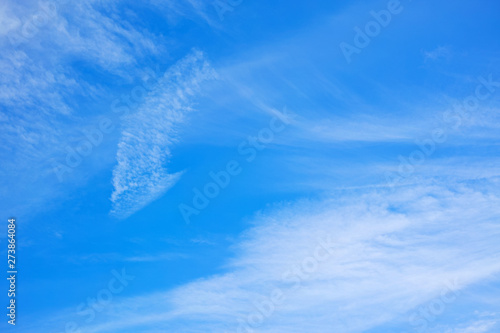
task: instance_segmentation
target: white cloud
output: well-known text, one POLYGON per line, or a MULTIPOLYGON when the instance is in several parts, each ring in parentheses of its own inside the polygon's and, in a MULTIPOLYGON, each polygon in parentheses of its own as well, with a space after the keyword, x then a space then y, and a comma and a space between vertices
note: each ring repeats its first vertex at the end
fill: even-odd
POLYGON ((123 219, 143 207, 161 195, 176 183, 181 173, 169 173, 166 167, 170 157, 169 147, 175 142, 175 134, 176 126, 183 121, 186 114, 192 110, 190 100, 199 89, 203 81, 213 79, 217 76, 200 51, 194 51, 167 71, 136 113, 125 117, 125 124, 121 139, 118 145, 117 164, 113 171, 113 181, 114 189, 111 199, 113 203, 112 214, 123 219))
POLYGON ((492 328, 496 325, 497 321, 495 320, 480 320, 475 322, 468 325, 464 328, 458 328, 451 330, 447 331, 447 333, 479 333, 492 332, 491 329, 492 328))
MULTIPOLYGON (((14 176, 2 180, 2 187, 15 206, 8 202, 5 206, 16 211, 32 212, 37 210, 49 201, 57 203, 62 194, 72 188, 59 189, 60 178, 54 172, 54 165, 65 165, 67 146, 72 148, 81 141, 83 129, 96 126, 98 122, 97 116, 110 111, 109 98, 114 92, 114 85, 123 86, 139 78, 146 63, 156 60, 158 56, 167 57, 165 37, 151 34, 133 13, 124 9, 118 1, 85 0, 77 3, 27 0, 20 2, 7 1, 0 6, 0 48, 0 127, 0 138, 5 145, 0 155, 4 161, 1 168, 4 173, 14 176), (104 79, 95 79, 93 70, 100 73, 104 79), (28 35, 22 28, 26 26, 32 27, 28 35), (30 201, 29 208, 22 203, 30 201)), ((79 184, 97 170, 84 173, 81 169, 63 174, 64 181, 75 180, 72 185, 79 184)), ((107 141, 115 139, 108 136, 107 141)), ((113 118, 117 115, 106 115, 113 118)))
MULTIPOLYGON (((500 235, 500 197, 497 189, 456 184, 451 188, 423 186, 397 190, 391 194, 383 191, 357 192, 347 197, 334 197, 318 202, 305 201, 295 204, 285 204, 274 212, 258 214, 254 222, 254 227, 244 234, 236 249, 235 257, 225 267, 226 273, 193 282, 170 291, 133 298, 116 303, 108 309, 104 319, 87 328, 85 332, 136 332, 139 326, 142 332, 155 332, 168 329, 178 332, 246 332, 242 327, 250 327, 255 332, 361 332, 402 317, 405 322, 408 311, 440 295, 449 282, 456 282, 461 289, 489 278, 500 271, 500 245, 497 240, 500 235), (261 316, 257 308, 269 303, 270 298, 277 290, 284 294, 285 299, 268 308, 260 326, 250 324, 261 316), (331 251, 329 256, 320 243, 331 251)), ((407 321, 402 324, 411 329, 407 321)))
POLYGON ((140 263, 148 262, 165 261, 169 261, 183 259, 188 258, 188 255, 180 252, 164 252, 166 253, 147 254, 129 255, 125 255, 118 253, 95 253, 78 256, 68 256, 67 261, 77 264, 86 263, 84 264, 91 263, 130 262, 140 263))

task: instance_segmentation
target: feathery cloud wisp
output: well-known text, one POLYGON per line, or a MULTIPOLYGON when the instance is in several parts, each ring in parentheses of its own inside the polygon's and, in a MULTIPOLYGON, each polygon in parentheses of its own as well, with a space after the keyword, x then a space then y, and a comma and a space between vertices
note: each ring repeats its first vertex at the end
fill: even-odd
POLYGON ((317 203, 307 202, 285 206, 270 214, 262 214, 256 218, 254 227, 246 233, 239 245, 234 259, 228 264, 226 273, 193 282, 170 291, 126 300, 110 308, 104 320, 89 328, 87 332, 132 332, 140 325, 143 332, 156 332, 159 328, 185 332, 241 332, 255 330, 270 333, 285 332, 324 332, 328 331, 361 332, 395 320, 405 327, 412 328, 409 312, 424 303, 437 297, 452 284, 455 291, 485 280, 500 271, 499 260, 500 246, 497 241, 500 231, 498 223, 500 199, 494 186, 454 184, 451 188, 439 186, 422 186, 410 189, 400 188, 394 193, 371 191, 347 197, 335 197, 317 203), (280 294, 281 301, 270 301, 275 294, 280 294), (116 317, 118 313, 126 313, 127 317, 116 317), (185 330, 185 321, 190 321, 189 329, 185 330))
POLYGON ((117 164, 113 171, 113 180, 114 190, 111 197, 113 203, 112 214, 120 218, 124 218, 132 214, 160 196, 175 184, 181 175, 181 172, 173 173, 168 172, 166 166, 171 156, 169 148, 175 140, 175 126, 182 122, 186 113, 192 110, 191 104, 189 100, 199 89, 202 82, 216 78, 216 73, 205 59, 202 52, 195 50, 168 70, 158 82, 158 84, 147 97, 136 113, 124 117, 124 127, 118 147, 117 158, 117 164))

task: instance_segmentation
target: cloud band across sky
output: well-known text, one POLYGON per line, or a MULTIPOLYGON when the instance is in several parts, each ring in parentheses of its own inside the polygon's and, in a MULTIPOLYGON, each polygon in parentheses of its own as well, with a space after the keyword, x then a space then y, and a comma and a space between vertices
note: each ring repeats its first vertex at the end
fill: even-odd
MULTIPOLYGON (((86 332, 143 332, 173 331, 178 332, 263 332, 270 333, 293 332, 366 332, 394 321, 412 332, 425 318, 416 310, 427 302, 445 297, 449 309, 466 296, 464 290, 489 279, 500 272, 498 257, 500 228, 496 222, 500 215, 498 189, 480 183, 465 185, 458 182, 448 186, 426 185, 410 188, 402 187, 390 195, 385 190, 360 192, 355 195, 330 196, 318 201, 302 201, 277 207, 273 211, 256 214, 253 227, 242 235, 235 248, 235 255, 226 263, 223 273, 197 280, 167 291, 121 300, 108 307, 98 321, 87 327, 86 332)), ((456 323, 461 327, 476 323, 456 323)))

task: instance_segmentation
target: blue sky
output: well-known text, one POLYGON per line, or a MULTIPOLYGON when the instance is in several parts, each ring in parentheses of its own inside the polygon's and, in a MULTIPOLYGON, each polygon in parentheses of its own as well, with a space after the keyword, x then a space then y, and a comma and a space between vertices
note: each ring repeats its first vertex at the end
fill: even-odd
MULTIPOLYGON (((1 320, 1 332, 193 332, 409 332, 488 333, 500 330, 500 191, 499 147, 500 45, 498 40, 500 4, 494 0, 441 2, 419 0, 385 1, 254 1, 148 0, 144 2, 95 0, 47 2, 7 1, 0 4, 0 112, 2 219, 17 217, 18 315, 16 328, 1 320)), ((7 227, 0 235, 0 254, 7 255, 7 227)))

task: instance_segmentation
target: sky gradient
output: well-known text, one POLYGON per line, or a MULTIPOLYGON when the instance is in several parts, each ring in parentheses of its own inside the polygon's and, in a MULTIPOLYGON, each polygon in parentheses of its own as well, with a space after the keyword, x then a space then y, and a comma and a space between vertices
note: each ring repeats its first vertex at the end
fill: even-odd
MULTIPOLYGON (((59 1, 5 1, 0 4, 0 129, 1 213, 6 226, 0 234, 0 255, 7 257, 7 219, 17 218, 18 312, 16 328, 8 324, 3 312, 0 332, 37 333, 280 332, 365 332, 494 333, 500 331, 500 114, 500 19, 500 4, 495 0, 440 2, 426 0, 340 1, 145 0, 141 2, 105 0, 59 1)), ((1 290, 9 290, 5 279, 1 290)))

